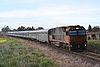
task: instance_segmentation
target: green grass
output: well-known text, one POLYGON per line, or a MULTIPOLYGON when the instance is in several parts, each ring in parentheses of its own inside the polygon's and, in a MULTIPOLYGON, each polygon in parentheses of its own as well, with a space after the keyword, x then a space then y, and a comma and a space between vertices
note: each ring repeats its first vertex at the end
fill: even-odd
POLYGON ((100 53, 100 40, 88 40, 88 49, 89 51, 98 52, 100 53))
POLYGON ((26 45, 26 44, 18 40, 5 38, 0 38, 0 67, 56 67, 58 66, 49 60, 43 58, 44 56, 44 54, 43 53, 38 51, 34 49, 34 46, 30 45, 26 45))
POLYGON ((100 40, 89 40, 88 42, 88 46, 100 48, 100 40))

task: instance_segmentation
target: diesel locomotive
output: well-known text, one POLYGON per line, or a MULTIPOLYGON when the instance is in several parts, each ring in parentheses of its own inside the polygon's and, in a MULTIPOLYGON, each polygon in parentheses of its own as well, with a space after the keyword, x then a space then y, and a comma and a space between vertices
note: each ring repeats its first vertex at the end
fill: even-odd
POLYGON ((50 44, 54 44, 59 47, 63 47, 69 50, 70 52, 70 50, 75 51, 82 51, 86 50, 87 46, 87 40, 86 31, 84 27, 82 26, 76 25, 78 26, 72 26, 64 27, 60 27, 54 28, 49 30, 49 42, 50 44))
POLYGON ((50 44, 50 45, 54 45, 60 47, 62 47, 70 51, 85 51, 87 48, 87 40, 86 31, 84 27, 82 26, 76 25, 78 26, 66 26, 58 27, 50 29, 42 30, 28 31, 22 31, 8 32, 7 35, 12 36, 20 37, 25 38, 33 39, 37 40, 41 42, 46 42, 50 44))

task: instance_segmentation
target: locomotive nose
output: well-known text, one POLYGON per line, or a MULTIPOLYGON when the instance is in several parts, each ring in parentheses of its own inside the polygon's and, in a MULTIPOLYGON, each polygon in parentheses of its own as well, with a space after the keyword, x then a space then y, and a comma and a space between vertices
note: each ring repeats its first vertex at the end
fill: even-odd
POLYGON ((74 42, 79 43, 81 42, 82 44, 82 42, 87 40, 86 39, 84 36, 71 36, 70 39, 70 41, 74 42))

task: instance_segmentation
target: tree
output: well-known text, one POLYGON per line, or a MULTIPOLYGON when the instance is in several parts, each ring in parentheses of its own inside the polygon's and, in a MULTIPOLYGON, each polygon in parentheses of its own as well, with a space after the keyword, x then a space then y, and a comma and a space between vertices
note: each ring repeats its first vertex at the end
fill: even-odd
POLYGON ((29 30, 34 30, 36 29, 32 26, 33 27, 27 27, 26 30, 31 31, 29 30))
POLYGON ((3 27, 2 30, 1 28, 2 32, 8 32, 12 30, 8 27, 10 26, 5 26, 7 27, 3 27))
POLYGON ((33 29, 31 27, 27 27, 26 31, 27 29, 28 31, 33 29))
POLYGON ((88 30, 88 32, 92 32, 92 27, 93 26, 89 25, 88 30))
POLYGON ((15 29, 11 30, 14 31, 18 31, 15 29))
POLYGON ((42 27, 38 27, 38 28, 35 29, 37 30, 45 29, 42 27))
POLYGON ((17 31, 25 31, 27 29, 23 26, 19 27, 18 27, 17 31))
POLYGON ((36 30, 35 29, 32 25, 32 30, 36 30))

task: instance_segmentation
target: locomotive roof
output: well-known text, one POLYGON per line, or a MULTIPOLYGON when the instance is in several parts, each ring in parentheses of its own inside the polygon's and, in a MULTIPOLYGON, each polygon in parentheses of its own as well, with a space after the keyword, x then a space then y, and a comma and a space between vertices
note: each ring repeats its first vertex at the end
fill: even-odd
POLYGON ((28 33, 39 32, 48 32, 49 29, 42 29, 44 30, 39 30, 27 31, 20 31, 8 32, 9 33, 28 33))
MULTIPOLYGON (((73 26, 60 26, 62 27, 61 28, 65 28, 74 27, 84 27, 79 25, 75 25, 73 26)), ((61 27, 57 27, 58 28, 60 28, 61 27)))
POLYGON ((30 33, 35 32, 48 32, 49 29, 42 29, 44 30, 40 30, 30 31, 30 33))
POLYGON ((84 27, 79 25, 78 25, 75 25, 71 26, 64 26, 52 28, 51 29, 61 28, 65 28, 76 27, 84 27))

